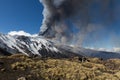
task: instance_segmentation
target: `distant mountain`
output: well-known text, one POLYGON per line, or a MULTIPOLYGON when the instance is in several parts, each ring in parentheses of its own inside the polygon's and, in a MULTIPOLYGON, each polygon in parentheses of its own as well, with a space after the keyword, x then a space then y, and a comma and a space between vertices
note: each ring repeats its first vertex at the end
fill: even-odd
POLYGON ((113 52, 97 51, 89 49, 87 49, 80 47, 76 47, 67 45, 63 45, 59 44, 58 46, 58 44, 54 42, 44 38, 40 36, 33 37, 23 36, 17 36, 19 35, 13 36, 2 34, 0 34, 0 54, 3 55, 9 55, 13 54, 20 53, 24 54, 28 56, 32 56, 49 57, 59 58, 62 57, 72 57, 76 56, 83 57, 81 56, 92 57, 97 57, 105 59, 114 58, 120 58, 120 54, 118 53, 113 52))
POLYGON ((109 59, 116 58, 120 58, 120 53, 114 52, 100 51, 89 49, 85 49, 87 48, 73 46, 64 45, 60 45, 58 46, 57 44, 57 48, 62 50, 65 51, 63 50, 71 52, 82 55, 86 57, 96 57, 104 59, 109 59))

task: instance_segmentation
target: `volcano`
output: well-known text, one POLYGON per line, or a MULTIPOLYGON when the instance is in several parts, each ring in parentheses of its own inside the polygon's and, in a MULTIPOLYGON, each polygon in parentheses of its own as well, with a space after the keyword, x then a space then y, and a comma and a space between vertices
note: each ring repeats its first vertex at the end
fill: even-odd
POLYGON ((53 57, 57 58, 64 57, 62 58, 66 57, 81 56, 83 55, 77 54, 76 53, 69 51, 71 52, 64 50, 62 51, 57 48, 52 41, 49 40, 39 36, 34 37, 22 36, 17 36, 19 35, 13 36, 2 34, 0 34, 0 54, 3 55, 10 55, 15 54, 19 53, 17 54, 21 53, 31 57, 35 56, 44 57, 53 57))
POLYGON ((77 56, 80 57, 97 57, 105 59, 116 58, 120 58, 120 54, 118 53, 113 52, 97 51, 89 49, 86 49, 81 47, 77 47, 68 45, 59 44, 56 42, 45 38, 41 36, 31 37, 25 36, 21 36, 15 35, 17 36, 12 36, 4 34, 0 34, 0 55, 5 55, 20 54, 24 54, 31 57, 37 56, 42 57, 46 57, 63 58, 68 58, 77 56))

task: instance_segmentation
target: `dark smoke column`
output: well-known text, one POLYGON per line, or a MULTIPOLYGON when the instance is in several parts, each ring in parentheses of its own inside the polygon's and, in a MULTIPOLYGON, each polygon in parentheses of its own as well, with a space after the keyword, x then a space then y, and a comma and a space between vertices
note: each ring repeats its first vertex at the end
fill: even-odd
POLYGON ((85 40, 86 37, 91 33, 96 36, 94 32, 99 32, 99 28, 104 27, 103 25, 105 25, 109 23, 111 23, 113 14, 113 10, 114 11, 111 5, 115 3, 113 2, 116 0, 39 0, 42 4, 44 8, 43 13, 43 17, 44 17, 42 22, 42 26, 40 28, 39 36, 43 36, 49 38, 60 40, 62 42, 72 42, 73 40, 73 43, 78 45, 82 45, 85 40), (75 31, 73 31, 73 29, 78 29, 75 31))
MULTIPOLYGON (((65 19, 70 17, 71 13, 72 15, 72 10, 75 9, 71 7, 73 7, 72 1, 73 3, 73 0, 40 0, 40 1, 44 7, 43 14, 44 20, 43 18, 42 25, 40 28, 39 36, 40 35, 47 37, 55 37, 55 34, 60 32, 61 30, 62 33, 60 34, 66 34, 62 29, 59 31, 58 28, 59 26, 59 30, 61 28, 63 28, 64 27, 60 25, 62 24, 65 25, 65 19)), ((79 0, 74 0, 74 2, 77 1, 79 0)), ((66 26, 68 27, 67 24, 66 26)), ((69 29, 68 30, 69 32, 69 29)))
POLYGON ((89 29, 87 28, 88 22, 88 6, 87 4, 93 2, 90 0, 40 0, 40 1, 42 4, 44 8, 43 12, 43 16, 44 18, 42 22, 42 26, 40 28, 39 36, 43 36, 48 38, 52 38, 53 39, 61 42, 62 43, 69 44, 73 42, 71 41, 77 42, 79 42, 75 44, 81 45, 81 44, 84 39, 84 37, 87 33, 86 29, 89 29), (72 29, 73 29, 72 23, 74 23, 74 24, 77 28, 78 33, 75 34, 72 29))
POLYGON ((54 1, 52 0, 40 0, 40 1, 43 5, 44 6, 43 15, 44 18, 42 22, 42 27, 41 25, 39 35, 42 36, 40 35, 47 37, 54 37, 55 32, 54 29, 55 23, 57 20, 59 16, 57 15, 59 15, 56 11, 56 9, 54 5, 54 1))

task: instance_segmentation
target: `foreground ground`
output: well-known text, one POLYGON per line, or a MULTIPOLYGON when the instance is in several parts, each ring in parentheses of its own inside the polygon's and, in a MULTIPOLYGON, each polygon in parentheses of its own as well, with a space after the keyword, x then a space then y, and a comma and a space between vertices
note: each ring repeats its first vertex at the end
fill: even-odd
POLYGON ((0 80, 120 80, 120 60, 118 59, 113 59, 104 61, 97 58, 90 58, 87 60, 83 62, 81 62, 79 58, 75 57, 76 58, 66 59, 58 59, 46 58, 42 59, 35 57, 37 58, 30 58, 26 56, 22 55, 13 55, 11 56, 0 56, 0 80))

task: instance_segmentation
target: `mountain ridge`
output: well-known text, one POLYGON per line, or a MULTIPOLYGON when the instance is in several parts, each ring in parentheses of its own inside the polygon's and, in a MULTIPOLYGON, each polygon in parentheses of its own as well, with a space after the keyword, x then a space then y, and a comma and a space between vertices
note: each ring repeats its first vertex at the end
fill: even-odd
POLYGON ((0 34, 0 49, 1 49, 9 53, 9 54, 22 53, 28 56, 32 56, 36 55, 40 57, 57 57, 55 58, 59 57, 57 58, 62 57, 70 57, 71 55, 72 54, 74 55, 72 56, 82 56, 80 55, 71 53, 65 53, 61 51, 54 46, 54 43, 49 40, 46 39, 40 36, 33 37, 27 36, 19 36, 15 35, 17 36, 13 36, 2 34, 0 34))
POLYGON ((0 54, 5 55, 9 55, 13 54, 20 53, 24 54, 28 56, 34 56, 36 55, 40 57, 53 57, 57 58, 64 57, 73 57, 77 56, 82 57, 96 57, 105 59, 116 58, 120 58, 120 54, 118 53, 113 52, 99 51, 88 49, 85 48, 72 46, 68 45, 58 44, 54 41, 52 41, 41 36, 29 37, 31 36, 21 36, 17 35, 13 36, 5 34, 0 34, 0 52, 1 50, 0 54), (2 54, 3 53, 5 54, 2 54))

